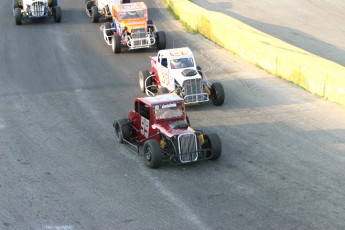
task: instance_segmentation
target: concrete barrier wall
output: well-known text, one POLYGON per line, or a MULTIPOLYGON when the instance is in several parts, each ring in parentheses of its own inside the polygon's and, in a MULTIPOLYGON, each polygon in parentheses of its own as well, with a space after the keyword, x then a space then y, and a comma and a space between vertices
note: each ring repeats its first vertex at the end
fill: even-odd
POLYGON ((238 55, 273 74, 299 85, 309 91, 327 99, 345 105, 345 67, 320 57, 275 38, 224 14, 207 10, 187 0, 165 0, 177 16, 192 29, 198 32, 222 47, 238 55))

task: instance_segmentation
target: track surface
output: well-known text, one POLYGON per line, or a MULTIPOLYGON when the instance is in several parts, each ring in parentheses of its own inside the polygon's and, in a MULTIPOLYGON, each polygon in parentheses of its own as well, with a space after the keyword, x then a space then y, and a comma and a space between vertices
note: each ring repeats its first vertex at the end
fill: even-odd
POLYGON ((83 0, 70 1, 60 0, 63 11, 63 18, 60 25, 49 21, 15 26, 11 10, 11 1, 0 1, 1 18, 0 23, 0 229, 236 229, 345 229, 345 166, 345 108, 323 100, 283 80, 267 74, 235 56, 226 52, 199 36, 186 33, 164 8, 159 1, 147 1, 151 17, 160 29, 167 32, 168 47, 189 46, 195 53, 197 62, 206 70, 209 80, 222 82, 226 91, 226 103, 220 108, 210 104, 188 107, 189 118, 194 127, 220 134, 224 152, 219 160, 179 166, 164 166, 157 170, 151 170, 145 166, 142 159, 115 142, 112 124, 114 118, 124 117, 132 107, 133 99, 141 95, 138 84, 138 71, 149 67, 149 56, 156 53, 155 49, 114 55, 103 40, 98 24, 92 24, 83 9, 83 0))
POLYGON ((318 0, 283 0, 279 1, 273 0, 265 0, 261 1, 251 0, 232 1, 228 0, 193 0, 191 1, 207 9, 224 13, 233 17, 251 26, 280 39, 317 55, 335 62, 341 65, 345 66, 345 29, 343 25, 345 20, 345 1, 341 0, 322 1, 318 0))

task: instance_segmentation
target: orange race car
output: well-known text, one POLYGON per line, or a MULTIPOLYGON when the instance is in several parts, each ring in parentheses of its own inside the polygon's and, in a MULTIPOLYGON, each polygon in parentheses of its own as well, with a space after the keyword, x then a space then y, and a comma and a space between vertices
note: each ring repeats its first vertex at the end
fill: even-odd
POLYGON ((153 23, 148 17, 147 7, 144 2, 134 2, 136 3, 118 4, 112 5, 112 22, 105 22, 100 28, 103 33, 104 39, 109 46, 112 46, 112 51, 115 53, 120 53, 122 48, 126 48, 130 50, 145 48, 149 48, 156 44, 157 50, 166 49, 166 36, 164 31, 159 31, 153 23))

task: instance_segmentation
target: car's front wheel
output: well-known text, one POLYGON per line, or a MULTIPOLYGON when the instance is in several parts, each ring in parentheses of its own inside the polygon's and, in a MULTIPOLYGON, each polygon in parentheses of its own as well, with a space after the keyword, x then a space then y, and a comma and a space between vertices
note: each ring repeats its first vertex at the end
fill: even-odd
POLYGON ((150 86, 152 84, 151 81, 150 74, 148 70, 143 70, 145 71, 140 71, 139 74, 139 83, 140 91, 144 93, 146 93, 146 87, 144 86, 150 86))
POLYGON ((151 168, 158 168, 161 164, 162 158, 162 154, 159 143, 155 140, 147 140, 144 145, 144 157, 146 165, 151 168))
POLYGON ((118 34, 114 34, 114 36, 112 38, 112 49, 113 53, 121 53, 121 38, 118 34))
POLYGON ((225 99, 225 94, 224 89, 221 83, 217 82, 216 82, 212 84, 210 89, 211 93, 210 97, 214 105, 219 106, 223 104, 225 99))
POLYGON ((22 23, 22 16, 21 9, 19 8, 15 8, 14 12, 15 20, 16 25, 21 25, 22 23))
POLYGON ((211 156, 210 160, 215 160, 219 158, 221 156, 222 150, 221 142, 219 136, 215 133, 205 134, 204 136, 204 141, 203 148, 205 149, 209 149, 210 151, 207 151, 207 155, 205 156, 209 157, 212 150, 212 158, 211 156))
POLYGON ((164 31, 158 31, 156 34, 156 41, 157 49, 160 50, 165 49, 166 47, 166 35, 164 31))
POLYGON ((125 141, 130 141, 130 125, 128 119, 123 118, 121 119, 115 120, 113 126, 115 130, 115 133, 116 139, 119 143, 123 143, 125 139, 125 141))
POLYGON ((53 17, 55 22, 59 23, 60 22, 61 22, 62 13, 61 8, 60 6, 54 6, 54 10, 53 14, 54 13, 53 17))

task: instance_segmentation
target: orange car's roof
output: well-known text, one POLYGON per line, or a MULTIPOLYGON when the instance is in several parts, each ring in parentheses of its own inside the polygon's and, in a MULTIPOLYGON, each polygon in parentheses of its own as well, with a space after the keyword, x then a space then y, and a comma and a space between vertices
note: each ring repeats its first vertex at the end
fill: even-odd
POLYGON ((143 2, 136 2, 134 3, 118 4, 117 4, 113 6, 115 10, 115 11, 120 12, 132 11, 139 10, 147 10, 147 7, 145 3, 143 2))

